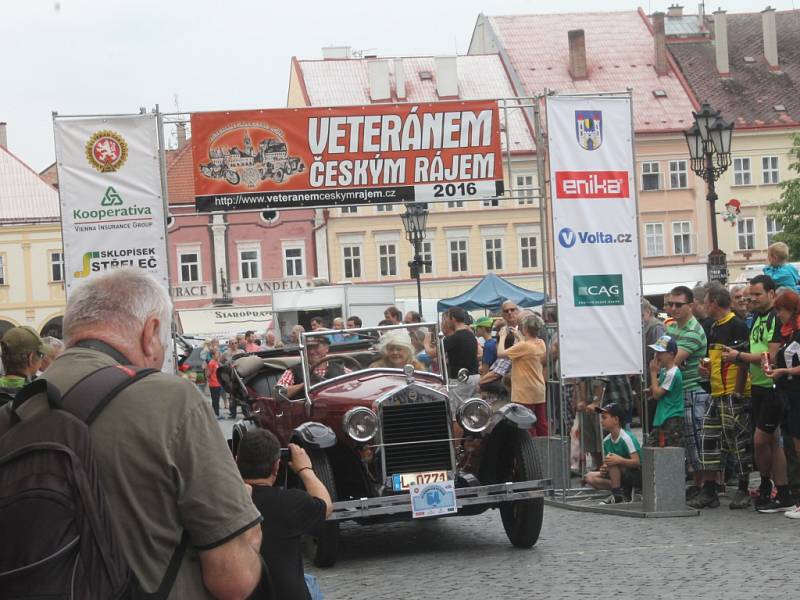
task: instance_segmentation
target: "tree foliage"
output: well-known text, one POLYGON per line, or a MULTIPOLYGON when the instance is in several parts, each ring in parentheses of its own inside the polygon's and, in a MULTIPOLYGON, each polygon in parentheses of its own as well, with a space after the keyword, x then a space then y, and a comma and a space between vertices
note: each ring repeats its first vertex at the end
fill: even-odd
POLYGON ((791 260, 800 260, 800 134, 795 134, 793 138, 793 145, 789 152, 790 162, 789 169, 798 174, 798 176, 781 182, 778 186, 781 190, 781 200, 769 206, 769 215, 775 218, 777 222, 782 229, 781 233, 775 236, 775 240, 785 242, 789 247, 791 260))

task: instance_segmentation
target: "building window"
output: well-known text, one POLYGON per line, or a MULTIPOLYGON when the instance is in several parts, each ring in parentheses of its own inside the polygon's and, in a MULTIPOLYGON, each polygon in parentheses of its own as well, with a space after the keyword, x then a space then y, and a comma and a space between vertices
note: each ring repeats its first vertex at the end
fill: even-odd
POLYGON ((397 276, 397 248, 395 243, 383 243, 378 245, 379 267, 381 277, 393 276, 397 276))
POLYGON ((420 266, 420 274, 431 274, 433 271, 433 256, 432 247, 433 245, 431 241, 423 241, 421 244, 421 257, 423 261, 427 261, 431 264, 420 266))
POLYGON ((341 214, 353 214, 357 213, 358 207, 356 206, 342 206, 341 209, 341 214))
POLYGON ((260 267, 260 250, 257 248, 239 248, 240 278, 243 280, 259 279, 260 267))
POLYGON ((755 250, 755 222, 754 218, 743 218, 737 222, 737 232, 738 250, 755 250))
POLYGON ((775 217, 767 217, 766 220, 767 246, 772 245, 775 241, 775 236, 783 231, 783 227, 777 220, 775 217))
POLYGON ((733 158, 734 180, 734 185, 738 186, 751 185, 752 181, 751 176, 751 163, 750 158, 733 158))
POLYGON ((493 199, 487 200, 483 200, 482 204, 484 208, 485 207, 499 207, 499 199, 495 198, 493 199))
POLYGON ((393 205, 391 204, 377 204, 376 207, 376 212, 392 212, 393 210, 393 205))
POLYGON ((533 176, 531 175, 518 175, 516 178, 515 193, 518 198, 518 205, 533 205, 534 201, 533 176))
POLYGON ((487 271, 502 270, 503 268, 502 238, 486 238, 484 241, 486 268, 487 271))
POLYGON ((777 156, 766 156, 762 158, 762 183, 770 185, 779 183, 779 164, 777 156))
POLYGON ((305 274, 304 259, 304 245, 291 244, 283 247, 284 265, 284 277, 303 277, 305 274))
POLYGON ((660 166, 658 162, 642 162, 642 191, 655 191, 660 189, 660 166))
POLYGON ((451 201, 447 202, 447 207, 450 208, 463 208, 464 206, 464 202, 462 201, 451 201))
POLYGON ((0 285, 6 285, 5 260, 5 255, 0 253, 0 285))
POLYGON ((199 253, 195 252, 183 252, 178 255, 180 274, 180 282, 183 283, 200 281, 200 264, 199 253))
POLYGON ((645 226, 646 252, 646 256, 662 256, 665 254, 664 247, 664 240, 663 223, 646 223, 645 226))
POLYGON ((50 252, 51 278, 51 282, 64 282, 64 260, 63 253, 59 251, 50 252))
POLYGON ((669 161, 670 179, 670 189, 684 189, 688 187, 687 170, 687 161, 683 160, 677 160, 673 161, 669 161))
POLYGON ((467 272, 468 268, 467 255, 467 240, 462 239, 460 240, 449 240, 451 272, 467 272))
POLYGON ((537 238, 534 236, 522 236, 520 239, 521 263, 523 269, 538 267, 538 253, 537 238))
POLYGON ((344 267, 344 277, 349 279, 352 278, 360 278, 362 270, 361 267, 361 247, 352 245, 354 246, 343 246, 342 248, 344 267))
POLYGON ((673 244, 674 255, 685 255, 692 254, 691 231, 691 222, 687 221, 672 222, 673 244))

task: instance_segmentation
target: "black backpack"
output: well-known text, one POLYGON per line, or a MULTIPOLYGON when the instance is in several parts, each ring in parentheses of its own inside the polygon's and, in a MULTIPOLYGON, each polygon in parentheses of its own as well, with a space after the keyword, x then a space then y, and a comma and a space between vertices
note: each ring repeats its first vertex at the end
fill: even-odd
POLYGON ((157 592, 150 594, 143 593, 127 563, 112 528, 109 511, 100 483, 88 426, 121 390, 156 370, 116 365, 98 370, 81 380, 62 398, 57 388, 43 379, 36 380, 21 390, 13 401, 0 409, 0 541, 0 600, 40 598, 86 600, 167 598, 176 578, 188 541, 186 531, 172 557, 165 576, 157 592), (23 405, 29 398, 45 393, 50 409, 26 417, 23 405))

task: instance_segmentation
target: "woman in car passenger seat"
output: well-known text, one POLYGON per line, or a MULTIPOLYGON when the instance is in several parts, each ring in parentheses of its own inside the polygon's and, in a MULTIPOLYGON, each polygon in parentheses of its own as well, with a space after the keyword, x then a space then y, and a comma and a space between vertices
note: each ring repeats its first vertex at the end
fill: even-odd
POLYGON ((408 332, 404 329, 388 330, 383 335, 380 340, 377 347, 380 353, 380 357, 370 365, 370 368, 398 368, 402 369, 406 364, 411 364, 415 370, 425 370, 424 366, 414 357, 414 347, 412 343, 408 332))

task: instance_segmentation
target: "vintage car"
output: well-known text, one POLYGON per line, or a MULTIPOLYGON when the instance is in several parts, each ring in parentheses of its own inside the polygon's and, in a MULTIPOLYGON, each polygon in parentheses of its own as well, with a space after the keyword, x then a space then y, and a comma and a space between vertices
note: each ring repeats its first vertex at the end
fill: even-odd
MULTIPOLYGON (((285 447, 290 441, 304 446, 312 460, 314 471, 328 489, 334 501, 334 512, 306 545, 316 566, 331 566, 336 560, 340 521, 351 520, 364 524, 413 518, 409 487, 430 482, 453 481, 458 515, 474 515, 498 507, 507 537, 514 546, 528 548, 536 544, 542 524, 544 497, 551 483, 543 478, 535 443, 528 430, 535 421, 535 414, 520 404, 507 404, 495 409, 478 397, 459 397, 457 387, 467 385, 466 371, 462 372, 458 383, 448 388, 444 361, 436 361, 436 372, 417 370, 410 364, 402 368, 371 368, 378 354, 374 344, 385 331, 407 326, 395 326, 343 331, 354 342, 332 343, 323 363, 344 365, 340 375, 313 383, 298 398, 289 398, 286 389, 277 382, 285 370, 300 364, 306 382, 317 365, 308 363, 307 341, 319 332, 304 334, 299 348, 261 352, 235 358, 231 368, 220 370, 223 386, 249 406, 248 417, 235 424, 230 442, 234 454, 243 434, 253 426, 271 430, 285 447)), ((302 485, 288 468, 280 473, 281 482, 289 487, 302 485)), ((433 324, 423 324, 433 331, 442 358, 442 341, 433 324)))

